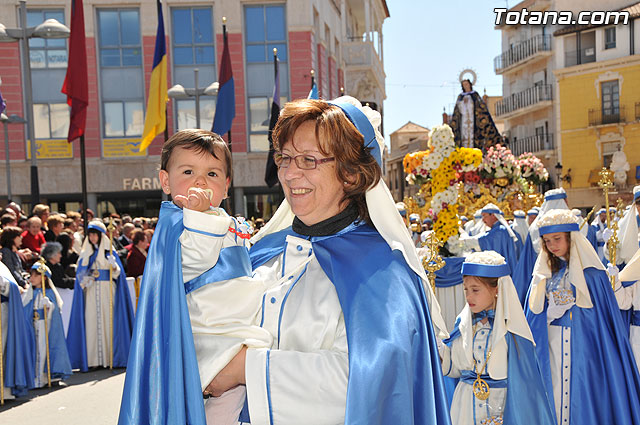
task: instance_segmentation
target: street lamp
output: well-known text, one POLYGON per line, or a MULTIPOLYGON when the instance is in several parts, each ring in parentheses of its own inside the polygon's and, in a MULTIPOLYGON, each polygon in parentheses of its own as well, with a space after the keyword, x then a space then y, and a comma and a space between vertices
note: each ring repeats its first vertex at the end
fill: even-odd
POLYGON ((32 205, 36 205, 39 201, 40 196, 39 189, 34 124, 31 73, 29 46, 28 39, 34 37, 51 39, 68 38, 70 35, 70 29, 54 19, 49 19, 35 27, 27 27, 26 18, 27 12, 25 0, 20 0, 20 28, 7 28, 0 23, 0 42, 13 42, 18 40, 21 45, 22 74, 24 87, 25 97, 27 129, 27 136, 30 142, 31 164, 31 187, 32 205))
POLYGON ((8 198, 9 202, 12 198, 11 185, 10 164, 9 141, 8 124, 16 123, 19 124, 25 124, 27 121, 23 118, 15 114, 8 116, 3 113, 0 116, 0 120, 4 126, 6 162, 6 170, 7 184, 8 198))
POLYGON ((218 94, 219 82, 214 82, 205 88, 198 88, 198 74, 199 70, 197 67, 194 71, 194 80, 195 88, 185 88, 179 84, 172 86, 167 93, 170 98, 177 99, 187 99, 195 96, 195 105, 196 127, 200 129, 200 107, 199 98, 202 96, 214 96, 218 94))
POLYGON ((562 171, 563 167, 561 163, 559 162, 557 162, 557 163, 554 168, 555 168, 556 172, 557 179, 557 183, 558 187, 561 187, 562 181, 562 171))

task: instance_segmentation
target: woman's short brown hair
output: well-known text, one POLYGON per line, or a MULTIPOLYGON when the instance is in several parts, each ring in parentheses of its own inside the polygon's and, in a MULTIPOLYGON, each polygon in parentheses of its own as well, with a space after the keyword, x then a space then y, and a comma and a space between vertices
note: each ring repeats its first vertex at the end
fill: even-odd
MULTIPOLYGON (((556 256, 547 249, 545 241, 541 238, 541 243, 543 250, 547 253, 548 257, 548 264, 550 267, 553 274, 560 270, 562 265, 561 262, 562 260, 556 256)), ((568 246, 567 252, 565 256, 566 263, 568 264, 570 259, 571 233, 569 232, 561 232, 565 234, 568 246)))
MULTIPOLYGON (((23 233, 23 231, 21 228, 13 226, 6 226, 2 231, 0 235, 0 246, 8 248, 13 248, 15 238, 23 233)), ((19 248, 21 247, 16 247, 19 248)))
POLYGON ((198 153, 207 153, 211 155, 215 158, 221 160, 225 163, 226 171, 226 177, 231 180, 233 172, 232 165, 232 158, 227 143, 217 134, 210 131, 199 129, 185 129, 176 133, 163 144, 161 155, 161 170, 167 170, 170 159, 174 149, 178 147, 196 151, 198 153))
POLYGON ((366 191, 375 186, 381 178, 381 168, 369 151, 373 148, 365 148, 363 136, 346 116, 342 109, 325 101, 309 99, 299 99, 285 104, 273 132, 273 143, 275 151, 281 151, 283 146, 292 139, 295 132, 302 124, 308 121, 315 121, 315 132, 319 150, 324 156, 334 156, 336 160, 336 178, 341 182, 349 182, 343 186, 345 194, 340 202, 348 205, 353 202, 358 209, 360 219, 371 224, 365 198, 366 191))
POLYGON ((132 236, 132 242, 134 246, 138 243, 142 241, 146 240, 146 235, 144 230, 140 229, 137 229, 133 231, 132 236))

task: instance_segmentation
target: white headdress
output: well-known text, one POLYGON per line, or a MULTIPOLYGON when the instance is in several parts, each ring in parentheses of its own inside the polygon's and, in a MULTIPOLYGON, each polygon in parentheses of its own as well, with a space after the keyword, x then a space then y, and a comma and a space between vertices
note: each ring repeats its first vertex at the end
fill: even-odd
POLYGON ((638 250, 639 248, 639 232, 637 219, 638 213, 634 203, 640 198, 640 186, 636 186, 633 188, 634 202, 619 221, 620 249, 617 255, 618 260, 617 263, 628 263, 638 250))
POLYGON ((514 242, 517 242, 518 240, 513 230, 508 224, 502 212, 499 207, 492 203, 489 203, 482 208, 482 213, 494 214, 500 224, 504 226, 514 242))
MULTIPOLYGON (((498 288, 493 329, 491 336, 491 356, 486 370, 493 379, 507 379, 507 363, 508 347, 505 337, 508 332, 518 335, 535 343, 532 334, 525 318, 519 298, 510 276, 510 268, 503 257, 495 251, 484 251, 469 254, 465 259, 462 268, 462 274, 483 277, 498 278, 498 288)), ((473 365, 473 322, 472 313, 467 303, 459 315, 459 327, 467 365, 473 365)))
MULTIPOLYGON (((538 224, 540 234, 563 232, 570 232, 571 238, 568 270, 568 280, 576 288, 576 304, 582 308, 589 308, 593 307, 588 287, 582 270, 591 267, 604 271, 604 267, 593 247, 580 232, 577 220, 569 210, 560 210, 556 209, 541 215, 538 224)), ((529 306, 533 313, 538 314, 543 311, 546 289, 546 280, 552 277, 552 273, 549 263, 549 256, 545 250, 541 250, 534 266, 533 275, 529 297, 529 306)))
MULTIPOLYGON (((370 217, 376 229, 387 243, 392 250, 398 250, 402 253, 410 268, 421 277, 429 305, 432 322, 439 336, 443 338, 447 336, 446 326, 441 314, 440 307, 431 288, 424 269, 419 259, 415 246, 406 230, 406 226, 396 207, 393 199, 383 179, 380 179, 377 185, 367 191, 365 197, 370 217)), ((286 199, 285 198, 270 221, 252 238, 250 242, 255 243, 267 235, 289 227, 293 223, 294 215, 286 199)), ((358 100, 349 96, 344 96, 334 100, 330 103, 348 103, 359 109, 369 120, 375 132, 375 137, 381 151, 384 146, 384 139, 378 131, 381 121, 381 115, 367 106, 362 106, 358 100)))
MULTIPOLYGON (((107 252, 111 254, 110 243, 104 223, 98 219, 94 219, 89 223, 88 228, 89 230, 93 229, 102 233, 97 249, 99 253, 96 257, 95 262, 95 266, 99 269, 108 269, 111 267, 106 258, 102 253, 107 252)), ((88 233, 85 237, 79 257, 79 265, 82 261, 82 264, 87 265, 89 261, 89 257, 93 254, 93 249, 89 241, 89 236, 88 233)))
POLYGON ((524 211, 520 210, 514 211, 514 215, 513 228, 515 232, 519 234, 521 238, 523 243, 526 239, 528 231, 528 225, 526 221, 526 215, 524 211))
POLYGON ((534 220, 529 227, 529 235, 536 253, 541 253, 541 245, 540 236, 538 230, 538 222, 543 215, 549 211, 556 209, 569 210, 566 200, 567 196, 566 191, 562 188, 548 190, 544 195, 544 201, 542 205, 539 209, 537 217, 534 220))

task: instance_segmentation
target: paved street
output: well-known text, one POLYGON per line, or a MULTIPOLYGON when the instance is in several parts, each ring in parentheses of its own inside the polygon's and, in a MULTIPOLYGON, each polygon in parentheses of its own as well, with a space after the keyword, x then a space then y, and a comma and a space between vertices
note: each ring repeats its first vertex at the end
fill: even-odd
POLYGON ((5 405, 0 407, 0 423, 4 425, 59 425, 89 424, 94 425, 116 425, 125 374, 123 368, 112 371, 108 370, 101 370, 85 373, 75 373, 61 386, 29 391, 26 397, 15 400, 5 400, 5 405))

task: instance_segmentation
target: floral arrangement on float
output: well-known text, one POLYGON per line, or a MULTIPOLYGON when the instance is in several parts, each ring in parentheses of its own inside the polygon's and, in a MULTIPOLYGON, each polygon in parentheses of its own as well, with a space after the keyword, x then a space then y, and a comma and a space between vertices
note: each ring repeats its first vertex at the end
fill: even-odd
POLYGON ((432 129, 429 135, 429 150, 409 153, 402 160, 408 184, 420 185, 421 189, 415 197, 404 199, 408 214, 418 212, 422 219, 429 217, 434 221, 433 229, 438 239, 446 242, 443 255, 458 255, 462 246, 459 242, 459 215, 470 215, 490 202, 499 206, 508 217, 515 209, 528 209, 541 203, 542 197, 536 190, 536 186, 548 179, 548 173, 541 161, 530 153, 524 153, 517 158, 507 147, 498 144, 489 148, 483 157, 482 150, 471 148, 460 148, 455 146, 453 133, 450 127, 445 124, 432 129))
MULTIPOLYGON (((421 186, 420 196, 429 200, 428 207, 425 215, 433 219, 434 225, 433 229, 439 240, 446 241, 449 246, 457 245, 459 233, 458 201, 459 191, 458 183, 469 177, 479 169, 482 163, 482 154, 479 149, 469 148, 459 148, 455 146, 453 132, 447 124, 432 129, 429 135, 429 151, 411 153, 406 155, 403 161, 404 170, 407 174, 407 181, 411 184, 417 184, 421 186)), ((428 202, 418 202, 426 208, 428 202)))

